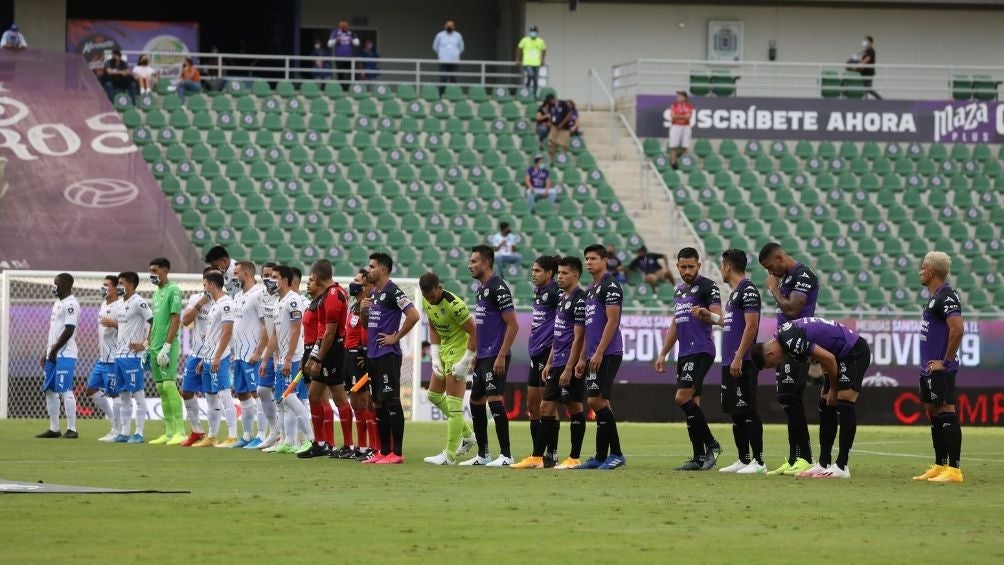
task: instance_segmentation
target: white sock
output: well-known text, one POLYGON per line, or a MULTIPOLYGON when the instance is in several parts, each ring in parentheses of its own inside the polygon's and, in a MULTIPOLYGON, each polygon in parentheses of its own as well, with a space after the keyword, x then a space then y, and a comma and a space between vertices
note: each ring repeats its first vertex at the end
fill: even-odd
POLYGON ((292 394, 282 402, 287 402, 291 400, 290 407, 295 415, 299 430, 305 438, 313 442, 314 438, 312 427, 311 417, 308 409, 299 398, 292 394))
POLYGON ((257 427, 257 437, 263 441, 265 440, 268 423, 268 419, 265 414, 263 404, 259 396, 253 398, 255 404, 257 427))
POLYGON ((222 414, 222 408, 220 404, 219 394, 207 394, 206 396, 208 407, 209 433, 209 437, 216 438, 218 433, 222 414))
POLYGON ((296 432, 297 434, 296 416, 293 410, 284 401, 280 409, 283 420, 283 430, 284 442, 288 445, 296 445, 296 432))
POLYGON ((237 417, 234 400, 230 390, 226 389, 219 392, 219 396, 222 406, 228 428, 228 437, 232 439, 237 439, 237 417))
POLYGON ((96 407, 101 410, 106 417, 110 417, 112 412, 111 404, 108 398, 104 395, 103 391, 99 390, 89 396, 89 397, 96 407))
MULTIPOLYGON (((261 409, 268 423, 270 436, 279 436, 281 431, 277 405, 274 401, 274 393, 271 388, 259 387, 258 390, 259 399, 261 402, 261 409)), ((259 428, 259 437, 262 437, 263 432, 259 428)))
POLYGON ((117 396, 111 399, 111 434, 116 436, 120 434, 121 426, 121 399, 117 396))
POLYGON ((60 408, 59 393, 48 391, 44 391, 47 411, 50 421, 50 431, 57 432, 60 430, 59 421, 59 410, 60 408))
POLYGON ((240 401, 241 408, 242 438, 245 442, 251 439, 257 412, 255 400, 254 398, 248 398, 248 399, 240 401))
POLYGON ((142 436, 144 433, 144 425, 147 418, 147 407, 145 397, 145 392, 142 390, 138 390, 132 394, 136 405, 135 419, 136 423, 136 429, 135 433, 142 436))
POLYGON ((121 403, 120 416, 120 434, 128 436, 130 435, 133 408, 132 399, 132 393, 123 390, 120 394, 121 403))
POLYGON ((63 404, 63 408, 67 419, 68 425, 67 429, 76 431, 77 409, 77 404, 75 396, 72 391, 68 391, 61 393, 63 404))
POLYGON ((192 398, 184 399, 184 403, 188 419, 192 427, 192 433, 202 433, 201 422, 199 411, 199 406, 197 397, 193 396, 192 398))

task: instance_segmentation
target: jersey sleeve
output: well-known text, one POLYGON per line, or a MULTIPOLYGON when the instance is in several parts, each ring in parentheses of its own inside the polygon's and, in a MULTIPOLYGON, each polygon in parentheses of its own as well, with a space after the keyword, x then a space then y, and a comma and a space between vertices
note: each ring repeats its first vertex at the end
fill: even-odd
POLYGON ((519 42, 517 46, 518 48, 523 49, 526 47, 527 43, 527 39, 528 38, 524 37, 519 42))
POLYGON ((76 327, 78 323, 79 313, 80 308, 76 300, 72 300, 65 304, 63 315, 64 326, 69 326, 76 327))
POLYGON ((236 308, 232 300, 227 300, 222 302, 221 307, 221 323, 233 323, 235 320, 235 312, 236 308))
POLYGON ((562 293, 559 288, 555 287, 552 291, 548 292, 548 300, 546 303, 549 308, 555 309, 559 307, 561 300, 562 293))
POLYGON ((761 310, 761 298, 758 290, 752 285, 748 285, 743 291, 740 297, 740 303, 741 307, 744 312, 752 312, 759 313, 761 310))
POLYGON ((573 299, 572 309, 573 313, 573 325, 575 326, 584 327, 586 320, 586 300, 585 293, 578 293, 573 299))
POLYGON ((149 305, 145 299, 140 298, 137 311, 140 316, 146 321, 151 321, 153 318, 153 314, 152 310, 149 305))
POLYGON ((399 287, 395 286, 394 293, 394 300, 397 308, 403 312, 414 307, 413 303, 404 291, 399 287))
POLYGON ((302 319, 303 315, 303 305, 301 300, 294 297, 287 302, 286 307, 286 311, 291 321, 297 321, 302 319))
POLYGON ((795 359, 803 361, 807 359, 813 345, 807 338, 804 330, 789 322, 782 326, 777 335, 777 339, 783 349, 787 354, 795 359))
POLYGON ((171 315, 180 315, 183 308, 183 300, 181 291, 179 287, 172 285, 170 289, 170 294, 168 298, 168 310, 171 315))
POLYGON ((701 297, 704 303, 709 307, 716 304, 721 305, 721 296, 719 286, 709 279, 705 279, 702 290, 702 295, 701 297))
POLYGON ((454 297, 454 299, 449 306, 449 311, 453 320, 459 327, 466 323, 471 318, 471 314, 468 307, 465 302, 458 297, 454 297))
POLYGON ((792 292, 799 292, 807 295, 819 287, 818 278, 812 272, 807 269, 805 269, 798 273, 795 277, 792 288, 792 292))
POLYGON ((961 304, 956 293, 952 292, 953 293, 947 293, 939 297, 935 304, 935 312, 941 317, 946 320, 953 317, 962 315, 961 304))
POLYGON ((621 307, 623 303, 623 291, 621 285, 617 282, 612 280, 603 284, 601 293, 599 297, 604 305, 605 306, 616 306, 621 307))
POLYGON ((493 290, 492 295, 492 299, 495 303, 499 311, 504 313, 509 312, 514 310, 513 298, 509 288, 505 283, 500 281, 493 290))

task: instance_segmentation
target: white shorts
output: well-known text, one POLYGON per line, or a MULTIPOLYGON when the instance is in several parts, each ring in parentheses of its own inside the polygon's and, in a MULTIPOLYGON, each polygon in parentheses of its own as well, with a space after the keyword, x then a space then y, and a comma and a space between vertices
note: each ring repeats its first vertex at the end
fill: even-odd
POLYGON ((688 148, 691 140, 691 127, 688 125, 671 125, 669 132, 669 148, 688 148))

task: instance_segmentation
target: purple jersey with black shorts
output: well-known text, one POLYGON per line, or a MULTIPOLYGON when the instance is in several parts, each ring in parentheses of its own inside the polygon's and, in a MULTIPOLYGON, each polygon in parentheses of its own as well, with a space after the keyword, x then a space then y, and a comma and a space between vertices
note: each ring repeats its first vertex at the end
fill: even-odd
POLYGON ((959 367, 958 359, 945 360, 947 350, 949 330, 947 322, 951 317, 961 316, 961 302, 957 293, 949 284, 945 283, 937 289, 929 301, 923 312, 920 341, 920 359, 921 375, 928 376, 927 366, 931 360, 944 360, 945 373, 957 371, 959 367))
MULTIPOLYGON (((779 293, 787 299, 792 293, 797 292, 806 295, 806 302, 801 311, 793 319, 812 317, 814 314, 818 298, 819 284, 818 279, 813 271, 801 263, 797 263, 789 272, 784 275, 779 283, 779 293)), ((777 324, 779 326, 791 320, 778 307, 776 311, 777 324)))
POLYGON ((574 342, 574 327, 584 327, 586 322, 586 292, 580 288, 575 288, 570 295, 562 294, 557 313, 555 317, 554 324, 552 351, 552 367, 561 367, 569 364, 572 346, 574 342))
MULTIPOLYGON (((596 352, 602 338, 607 321, 606 307, 611 306, 622 308, 623 300, 623 290, 620 283, 607 273, 599 282, 592 284, 587 292, 586 305, 585 337, 587 357, 592 357, 596 352)), ((619 326, 612 339, 602 355, 623 355, 623 341, 619 326)))
MULTIPOLYGON (((738 284, 726 302, 724 308, 724 320, 722 340, 722 365, 731 365, 735 358, 735 354, 741 343, 743 334, 746 329, 745 313, 755 313, 759 317, 761 309, 761 297, 756 285, 744 277, 738 284)), ((749 347, 743 357, 743 361, 752 360, 749 347)))
POLYGON ((556 283, 552 281, 540 287, 535 286, 531 328, 529 339, 529 356, 536 356, 546 352, 552 345, 554 337, 554 329, 556 309, 563 293, 556 283))
POLYGON ((506 325, 502 317, 503 313, 514 311, 513 300, 510 290, 502 278, 498 275, 494 275, 478 289, 475 316, 477 331, 477 358, 482 359, 494 357, 498 355, 505 337, 506 325))
POLYGON ((807 360, 814 345, 831 353, 838 361, 846 357, 858 341, 859 336, 854 332, 840 323, 816 317, 807 317, 784 323, 776 333, 775 337, 781 345, 786 354, 797 360, 807 360))
POLYGON ((720 292, 716 284, 708 278, 699 275, 691 286, 683 283, 677 286, 674 297, 674 317, 679 347, 678 358, 701 353, 715 355, 715 346, 712 337, 712 329, 710 324, 691 315, 691 308, 696 307, 709 308, 713 305, 721 303, 720 292))

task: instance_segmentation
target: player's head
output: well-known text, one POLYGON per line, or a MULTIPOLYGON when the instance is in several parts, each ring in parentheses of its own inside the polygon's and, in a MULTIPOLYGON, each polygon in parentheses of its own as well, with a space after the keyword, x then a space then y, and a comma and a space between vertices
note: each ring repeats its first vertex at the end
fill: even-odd
POLYGON ((677 259, 677 268, 682 279, 689 285, 695 281, 699 273, 701 264, 699 260, 699 253, 694 247, 684 247, 678 252, 677 259))
POLYGON ((158 257, 151 260, 148 269, 151 283, 155 286, 161 286, 167 282, 168 276, 170 269, 170 261, 164 257, 158 257))
POLYGON ((789 258, 780 244, 776 242, 770 242, 761 249, 758 259, 759 263, 772 275, 779 278, 784 276, 787 272, 789 267, 789 258))
POLYGON ((723 278, 726 282, 736 282, 745 276, 746 268, 748 260, 745 251, 735 248, 726 250, 722 253, 721 270, 723 278))
POLYGON ((262 267, 262 279, 270 279, 272 270, 278 265, 274 262, 265 262, 262 267))
POLYGON ((125 272, 121 272, 118 276, 120 285, 124 288, 124 293, 126 297, 131 296, 135 291, 139 283, 139 277, 137 273, 132 271, 127 271, 125 272))
POLYGON ((393 267, 393 259, 386 253, 379 252, 369 255, 369 262, 367 268, 367 278, 371 284, 377 284, 388 279, 393 267))
POLYGON ((348 291, 349 295, 359 300, 360 300, 369 294, 372 289, 372 285, 369 283, 366 269, 360 269, 355 275, 352 282, 349 284, 348 291))
POLYGON ((214 246, 205 254, 205 262, 218 269, 222 272, 225 272, 229 267, 231 258, 225 247, 221 246, 214 246))
POLYGON ((482 281, 493 273, 495 256, 492 247, 485 245, 478 245, 471 248, 471 254, 469 260, 469 268, 472 278, 482 281))
POLYGON ((676 92, 676 100, 679 102, 686 102, 688 99, 688 95, 685 91, 681 90, 676 92))
POLYGON ((235 266, 234 275, 236 279, 240 282, 241 288, 245 290, 255 285, 256 268, 253 262, 249 261, 238 261, 235 266))
POLYGON ((648 254, 648 251, 647 246, 643 245, 636 249, 636 256, 641 257, 643 257, 648 254))
POLYGON ((325 259, 321 259, 314 262, 311 266, 310 274, 316 279, 317 284, 324 286, 327 286, 333 277, 333 267, 330 261, 325 259))
POLYGON ((937 251, 933 251, 926 254, 922 262, 919 274, 921 283, 925 286, 930 285, 932 281, 937 281, 942 282, 947 279, 950 273, 951 265, 951 259, 949 255, 943 252, 937 251))
POLYGON ((419 282, 420 289, 425 300, 434 305, 439 304, 443 296, 443 288, 439 276, 435 273, 431 272, 427 272, 420 277, 419 282))
POLYGON ((532 281, 535 286, 541 287, 553 281, 557 270, 557 262, 559 257, 543 255, 537 258, 532 265, 531 276, 532 281))
POLYGON ((557 262, 557 283, 562 290, 566 291, 578 286, 582 271, 582 263, 579 258, 572 256, 567 256, 560 258, 557 262))
POLYGON ((755 343, 750 350, 751 358, 755 365, 760 369, 768 369, 777 367, 784 361, 785 355, 780 343, 775 338, 765 343, 755 343))
POLYGON ((295 292, 299 292, 299 288, 302 280, 302 271, 297 267, 291 265, 291 269, 293 273, 292 284, 292 290, 295 292))
POLYGON ((117 296, 117 289, 119 281, 118 276, 110 274, 103 279, 101 288, 99 292, 102 297, 107 299, 114 300, 117 296))
POLYGON ((224 278, 222 272, 216 269, 204 272, 203 279, 203 289, 213 297, 216 298, 223 294, 224 278))
POLYGON ((606 247, 602 244, 594 244, 585 248, 583 252, 587 271, 594 277, 600 276, 607 271, 607 266, 606 261, 608 254, 606 247))
POLYGON ((57 275, 54 279, 52 292, 54 296, 56 296, 61 299, 72 294, 72 289, 74 282, 73 276, 65 272, 57 275))
POLYGON ((276 284, 279 294, 284 296, 293 286, 295 274, 292 268, 283 264, 282 266, 277 266, 272 269, 271 278, 276 284))

